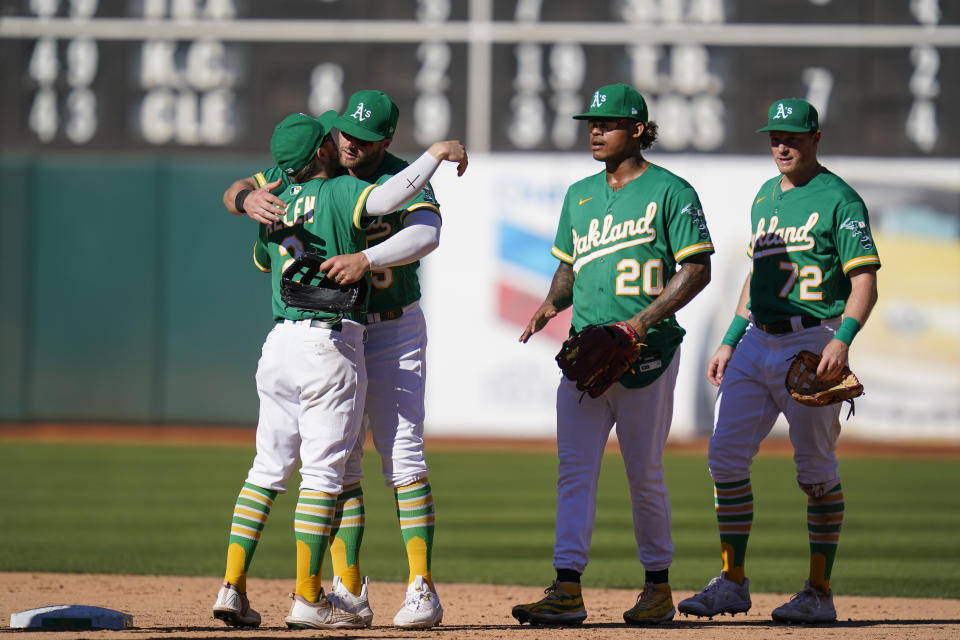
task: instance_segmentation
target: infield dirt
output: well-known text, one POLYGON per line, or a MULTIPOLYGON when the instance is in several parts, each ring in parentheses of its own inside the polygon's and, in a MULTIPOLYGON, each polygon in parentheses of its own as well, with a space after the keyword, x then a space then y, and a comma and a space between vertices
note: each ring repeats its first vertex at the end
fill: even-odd
MULTIPOLYGON (((541 595, 537 588, 491 585, 441 584, 437 586, 444 609, 443 625, 428 631, 400 631, 389 624, 402 601, 405 585, 395 583, 370 582, 370 599, 375 615, 372 628, 360 630, 316 631, 288 630, 282 621, 289 608, 293 580, 248 579, 248 591, 253 606, 262 613, 263 627, 251 631, 226 628, 210 614, 220 581, 214 578, 76 574, 0 573, 0 614, 4 626, 0 632, 11 638, 33 637, 62 640, 101 638, 140 640, 147 638, 186 638, 289 639, 301 637, 372 638, 415 638, 498 640, 572 639, 604 640, 633 637, 698 640, 717 637, 732 640, 801 637, 814 640, 831 638, 854 639, 880 638, 935 639, 960 637, 960 600, 849 597, 838 595, 835 599, 839 620, 833 625, 797 627, 773 624, 768 613, 789 596, 753 593, 753 607, 747 615, 700 620, 678 616, 673 622, 643 629, 624 625, 621 614, 635 602, 635 591, 588 589, 583 590, 589 617, 580 628, 554 628, 519 626, 509 613, 513 605, 538 599, 541 595), (134 628, 126 631, 26 631, 9 629, 10 613, 57 604, 85 604, 116 609, 133 615, 134 628)), ((691 593, 674 592, 675 602, 691 593)))

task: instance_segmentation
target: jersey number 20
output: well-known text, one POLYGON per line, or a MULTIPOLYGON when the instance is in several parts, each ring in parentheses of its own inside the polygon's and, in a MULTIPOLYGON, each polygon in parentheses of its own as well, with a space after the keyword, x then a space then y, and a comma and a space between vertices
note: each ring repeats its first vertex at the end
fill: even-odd
POLYGON ((644 292, 651 296, 659 295, 663 290, 663 260, 658 258, 645 261, 642 266, 635 258, 624 258, 617 263, 618 275, 616 281, 616 295, 639 295, 641 287, 634 283, 642 278, 642 287, 644 292))

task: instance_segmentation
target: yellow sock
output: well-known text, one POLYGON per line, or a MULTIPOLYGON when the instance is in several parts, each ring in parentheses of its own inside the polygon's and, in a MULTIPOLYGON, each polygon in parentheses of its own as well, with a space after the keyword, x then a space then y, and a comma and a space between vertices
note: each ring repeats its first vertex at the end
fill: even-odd
POLYGON ((344 586, 354 595, 360 595, 362 588, 362 578, 359 567, 359 554, 365 526, 365 512, 363 492, 360 484, 356 483, 345 488, 337 498, 336 511, 332 525, 330 544, 333 574, 341 579, 344 586))
POLYGON ((297 552, 297 572, 295 594, 300 596, 309 602, 317 602, 319 599, 319 593, 321 586, 321 577, 319 573, 311 573, 311 564, 312 556, 310 547, 304 541, 296 540, 297 552))
POLYGON ((335 537, 331 539, 330 548, 333 574, 341 579, 343 585, 355 596, 359 596, 362 589, 362 580, 359 568, 357 564, 348 564, 346 548, 344 542, 341 538, 335 537))
POLYGON ((297 572, 295 593, 309 602, 318 602, 321 586, 322 563, 329 541, 332 521, 336 506, 336 496, 315 490, 301 489, 296 509, 294 524, 297 554, 297 572))
POLYGON ((418 575, 422 576, 428 583, 433 590, 433 586, 431 572, 428 566, 427 557, 427 549, 425 541, 419 537, 413 537, 408 540, 406 546, 409 567, 408 584, 412 583, 418 575))
POLYGON ((735 566, 734 561, 735 554, 733 548, 727 544, 722 544, 722 570, 725 574, 726 579, 736 583, 741 586, 745 579, 745 569, 743 565, 735 566))
POLYGON ((246 581, 247 575, 244 570, 245 562, 245 550, 240 544, 232 543, 228 548, 227 563, 224 581, 236 586, 238 591, 242 593, 246 593, 246 581))
POLYGON ((581 584, 576 582, 558 582, 557 585, 559 589, 568 595, 572 596, 576 596, 581 594, 581 584))

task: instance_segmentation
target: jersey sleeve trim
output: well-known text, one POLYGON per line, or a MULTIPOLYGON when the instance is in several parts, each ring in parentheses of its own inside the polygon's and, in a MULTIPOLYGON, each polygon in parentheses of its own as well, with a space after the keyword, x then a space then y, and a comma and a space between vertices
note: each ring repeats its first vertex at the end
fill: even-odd
POLYGON ((864 266, 873 265, 877 265, 879 268, 880 262, 878 255, 861 256, 857 257, 845 262, 842 268, 844 274, 846 274, 853 269, 864 266))
POLYGON ((442 221, 442 216, 438 208, 433 205, 426 203, 416 203, 400 213, 400 223, 402 227, 405 223, 408 215, 412 213, 426 210, 434 213, 442 221))
POLYGON ((676 262, 680 262, 689 256, 705 252, 714 252, 714 247, 711 241, 692 245, 683 249, 675 254, 674 258, 676 262))
POLYGON ((257 259, 257 243, 254 243, 253 258, 254 263, 257 268, 262 272, 267 273, 271 273, 272 269, 269 267, 260 264, 260 263, 257 259))
POLYGON ((572 265, 574 261, 573 257, 565 253, 559 249, 555 245, 551 251, 552 255, 553 255, 562 261, 572 265))
POLYGON ((423 202, 419 202, 411 205, 404 211, 409 212, 424 209, 428 209, 434 212, 439 216, 440 212, 439 208, 435 205, 430 203, 423 202))
POLYGON ((371 191, 378 185, 374 183, 366 187, 357 199, 353 214, 353 225, 358 229, 362 229, 364 228, 361 223, 361 218, 364 211, 366 201, 371 191))
POLYGON ((267 184, 267 180, 262 172, 258 172, 253 176, 259 187, 263 187, 267 184))

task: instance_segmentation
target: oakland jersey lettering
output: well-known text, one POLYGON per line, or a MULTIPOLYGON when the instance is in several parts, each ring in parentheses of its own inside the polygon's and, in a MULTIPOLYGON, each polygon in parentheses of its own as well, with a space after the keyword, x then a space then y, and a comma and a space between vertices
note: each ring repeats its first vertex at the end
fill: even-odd
POLYGON ((842 314, 850 291, 849 271, 858 267, 881 264, 870 231, 867 210, 860 196, 840 178, 825 169, 806 184, 783 192, 779 190, 780 176, 767 181, 755 198, 751 213, 753 231, 747 253, 753 259, 753 275, 750 281, 749 309, 757 321, 765 323, 797 315, 831 318, 842 314))
POLYGON ((645 215, 635 220, 628 220, 615 224, 613 215, 607 215, 603 218, 602 229, 600 221, 595 218, 589 221, 587 233, 582 236, 578 235, 576 228, 571 230, 575 253, 574 272, 579 271, 584 259, 580 257, 589 254, 594 249, 603 247, 624 240, 630 241, 615 246, 614 250, 625 248, 638 244, 646 243, 655 241, 657 236, 656 230, 651 227, 657 208, 657 202, 650 202, 647 206, 645 215))

